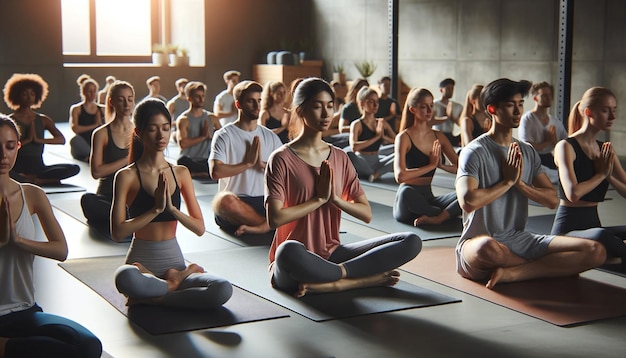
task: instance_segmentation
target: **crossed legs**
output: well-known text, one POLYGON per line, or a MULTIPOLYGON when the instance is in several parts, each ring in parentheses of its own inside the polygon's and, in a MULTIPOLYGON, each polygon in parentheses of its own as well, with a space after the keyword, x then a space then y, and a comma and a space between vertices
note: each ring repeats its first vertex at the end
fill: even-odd
MULTIPOLYGON (((219 221, 226 221, 231 225, 235 227, 234 230, 235 235, 250 234, 260 234, 269 232, 270 228, 264 215, 262 215, 251 205, 236 195, 230 192, 220 192, 215 197, 212 204, 214 212, 219 220, 218 223, 221 227, 226 228, 219 221)), ((251 202, 257 198, 250 198, 251 202)), ((262 207, 262 198, 260 198, 262 207)))
POLYGON ((530 261, 512 253, 509 248, 490 237, 478 237, 466 241, 461 248, 461 259, 467 269, 461 273, 464 277, 475 280, 488 279, 486 287, 491 289, 498 283, 524 281, 538 278, 559 277, 574 275, 603 264, 606 257, 606 251, 600 243, 589 240, 564 236, 555 236, 548 246, 544 255, 536 260, 530 261))

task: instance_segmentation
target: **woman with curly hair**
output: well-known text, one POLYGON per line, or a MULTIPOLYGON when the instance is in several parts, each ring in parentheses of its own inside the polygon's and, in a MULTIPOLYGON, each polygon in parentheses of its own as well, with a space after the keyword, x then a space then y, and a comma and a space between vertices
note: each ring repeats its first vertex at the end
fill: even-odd
POLYGON ((20 141, 22 146, 11 174, 13 178, 21 182, 31 182, 42 185, 49 184, 60 184, 60 180, 75 176, 80 170, 80 166, 73 164, 57 164, 49 166, 45 165, 43 161, 44 144, 65 144, 65 139, 62 133, 55 125, 51 118, 35 111, 46 99, 48 92, 48 84, 38 74, 23 74, 15 73, 6 83, 4 89, 4 99, 6 103, 14 112, 10 116, 17 124, 21 133, 20 141), (46 130, 52 134, 53 138, 45 138, 44 134, 46 130))

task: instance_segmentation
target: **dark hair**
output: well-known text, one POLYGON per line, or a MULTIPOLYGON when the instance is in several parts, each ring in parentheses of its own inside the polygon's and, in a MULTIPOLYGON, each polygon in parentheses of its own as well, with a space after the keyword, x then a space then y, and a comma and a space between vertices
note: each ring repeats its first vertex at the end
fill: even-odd
POLYGON ((481 92, 481 100, 485 108, 489 105, 497 106, 500 103, 509 99, 519 93, 524 97, 527 95, 532 83, 525 80, 518 81, 520 82, 513 81, 507 78, 502 78, 491 82, 485 86, 481 92))
POLYGON ((14 73, 5 84, 4 90, 4 101, 10 109, 15 110, 19 108, 21 99, 20 97, 23 92, 28 89, 32 89, 35 93, 35 102, 31 108, 39 108, 46 98, 48 94, 48 84, 42 77, 37 74, 30 74, 14 73))
MULTIPOLYGON (((311 99, 321 92, 327 92, 331 97, 333 102, 335 101, 336 97, 332 87, 325 80, 315 77, 302 80, 295 89, 293 93, 292 109, 292 113, 296 114, 296 117, 300 118, 300 114, 311 99)), ((293 120, 295 118, 291 117, 289 132, 291 138, 295 138, 301 131, 302 127, 302 122, 293 120)))
POLYGON ((583 111, 587 108, 594 109, 598 107, 603 99, 607 97, 611 97, 616 98, 614 93, 610 89, 603 87, 592 87, 585 92, 580 100, 573 105, 568 117, 568 134, 572 134, 580 129, 587 117, 583 111))
POLYGON ((403 130, 412 126, 415 120, 413 115, 408 108, 415 107, 422 98, 427 97, 432 97, 434 98, 432 93, 428 89, 424 88, 414 88, 408 93, 406 101, 402 113, 400 125, 399 132, 403 131, 403 130))
POLYGON ((443 80, 439 83, 439 88, 442 88, 448 86, 446 85, 450 85, 454 86, 455 85, 455 81, 454 80, 450 78, 447 78, 443 80))
POLYGON ((16 124, 14 120, 10 117, 4 114, 0 113, 0 128, 6 126, 12 129, 16 134, 19 141, 21 135, 19 127, 16 124))
POLYGON ((139 159, 143 153, 143 144, 139 135, 145 130, 148 125, 149 121, 153 116, 161 114, 166 117, 171 126, 172 120, 171 115, 163 101, 153 98, 148 98, 141 101, 135 108, 133 115, 133 121, 136 129, 133 132, 131 142, 131 147, 129 153, 129 162, 132 163, 139 159))
POLYGON ((530 92, 533 96, 537 94, 540 89, 545 88, 549 88, 551 91, 553 97, 554 93, 554 89, 552 85, 545 81, 541 81, 543 82, 540 82, 532 84, 530 92))
POLYGON ((382 76, 378 82, 380 84, 382 84, 385 80, 389 80, 391 83, 391 80, 392 82, 391 77, 387 76, 383 76, 383 78, 382 76))

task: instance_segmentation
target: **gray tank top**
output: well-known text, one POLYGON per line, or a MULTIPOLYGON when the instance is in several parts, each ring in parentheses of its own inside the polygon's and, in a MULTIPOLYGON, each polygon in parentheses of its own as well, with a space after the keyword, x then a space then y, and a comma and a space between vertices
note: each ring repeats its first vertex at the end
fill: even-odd
MULTIPOLYGON (((191 116, 188 111, 180 115, 186 115, 188 119, 188 125, 187 134, 190 139, 201 135, 203 126, 205 121, 209 121, 210 130, 213 134, 214 129, 212 122, 209 117, 209 112, 203 109, 202 116, 198 117, 191 116)), ((205 140, 195 145, 182 149, 181 150, 181 157, 184 156, 188 157, 194 160, 199 160, 208 159, 211 145, 211 140, 205 140)))

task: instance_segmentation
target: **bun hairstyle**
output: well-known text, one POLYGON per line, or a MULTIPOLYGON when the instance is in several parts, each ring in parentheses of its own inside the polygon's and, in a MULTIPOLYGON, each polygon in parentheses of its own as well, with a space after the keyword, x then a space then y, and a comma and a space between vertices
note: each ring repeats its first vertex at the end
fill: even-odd
POLYGON ((585 92, 580 100, 573 105, 568 117, 568 134, 572 134, 582 128, 584 122, 587 117, 584 112, 587 108, 594 109, 598 107, 606 97, 615 97, 615 94, 610 89, 603 87, 592 87, 585 92))
POLYGON ((133 121, 136 129, 132 133, 131 146, 129 152, 129 163, 135 162, 140 158, 143 153, 143 145, 140 136, 147 127, 150 119, 156 115, 164 115, 167 119, 169 124, 171 125, 172 121, 171 115, 168 110, 164 102, 158 99, 153 98, 149 98, 140 102, 136 107, 133 114, 133 121))

